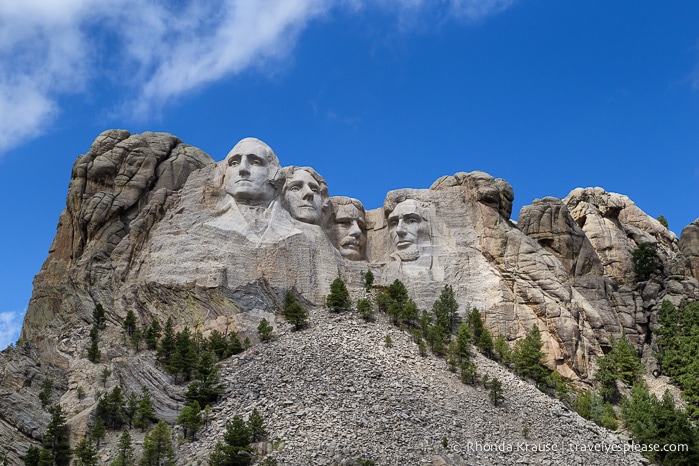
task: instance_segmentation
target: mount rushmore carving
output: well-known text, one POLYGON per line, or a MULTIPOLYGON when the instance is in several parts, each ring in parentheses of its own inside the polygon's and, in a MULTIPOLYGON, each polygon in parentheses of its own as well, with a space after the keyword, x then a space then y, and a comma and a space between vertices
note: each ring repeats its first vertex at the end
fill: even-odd
POLYGON ((310 305, 322 306, 331 282, 340 275, 357 298, 363 295, 362 273, 371 269, 380 287, 400 278, 419 307, 429 310, 445 284, 451 285, 464 312, 477 306, 491 331, 513 342, 536 325, 542 332, 549 365, 570 377, 587 377, 594 369, 594 360, 609 346, 610 338, 625 333, 641 352, 650 352, 656 308, 662 300, 699 299, 694 242, 680 252, 677 237, 636 207, 627 197, 594 188, 576 189, 564 199, 544 198, 522 209, 517 223, 510 219, 514 192, 508 182, 477 171, 441 177, 428 189, 399 189, 388 193, 382 207, 367 211, 359 200, 343 196, 332 196, 324 178, 310 167, 283 167, 271 147, 256 138, 242 139, 221 162, 165 133, 132 134, 115 130, 102 133, 75 164, 67 201, 48 258, 37 277, 22 333, 23 341, 39 338, 47 327, 88 321, 96 303, 102 303, 118 320, 132 309, 145 321, 175 315, 178 321, 204 330, 218 328, 251 331, 263 316, 273 323, 285 291, 291 290, 310 305), (634 282, 630 253, 641 241, 656 244, 666 274, 641 284, 634 282))

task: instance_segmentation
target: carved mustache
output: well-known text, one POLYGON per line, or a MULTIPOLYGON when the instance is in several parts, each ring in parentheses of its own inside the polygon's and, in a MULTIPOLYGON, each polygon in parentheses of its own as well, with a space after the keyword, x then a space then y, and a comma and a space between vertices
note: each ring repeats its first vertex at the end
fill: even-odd
POLYGON ((341 239, 340 245, 343 246, 353 246, 358 247, 360 246, 360 242, 359 240, 352 237, 349 237, 342 240, 341 239))

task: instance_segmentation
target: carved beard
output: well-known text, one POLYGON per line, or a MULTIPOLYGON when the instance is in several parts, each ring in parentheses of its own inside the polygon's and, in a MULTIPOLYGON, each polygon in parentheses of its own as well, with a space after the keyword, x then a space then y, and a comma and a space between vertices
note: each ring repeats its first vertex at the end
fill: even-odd
POLYGON ((406 262, 417 260, 420 254, 419 250, 417 245, 411 245, 410 247, 403 250, 396 251, 397 254, 401 261, 406 262))

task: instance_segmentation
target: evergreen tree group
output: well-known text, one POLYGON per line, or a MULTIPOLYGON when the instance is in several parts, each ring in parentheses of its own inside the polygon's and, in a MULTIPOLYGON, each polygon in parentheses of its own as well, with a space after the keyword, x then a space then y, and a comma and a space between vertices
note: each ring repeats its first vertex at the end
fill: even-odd
POLYGON ((209 466, 246 466, 251 464, 255 458, 253 449, 251 444, 265 439, 267 434, 262 417, 255 408, 248 418, 247 422, 239 415, 233 416, 232 420, 227 422, 224 437, 224 442, 218 442, 215 447, 214 452, 210 455, 209 462, 209 466))

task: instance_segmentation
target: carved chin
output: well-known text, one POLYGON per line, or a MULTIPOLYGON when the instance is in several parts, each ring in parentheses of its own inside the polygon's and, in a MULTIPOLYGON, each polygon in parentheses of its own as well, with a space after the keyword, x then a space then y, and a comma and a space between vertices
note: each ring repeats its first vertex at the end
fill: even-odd
POLYGON ((401 260, 405 262, 417 260, 420 254, 417 246, 414 245, 405 249, 396 251, 398 256, 401 260))
POLYGON ((361 255, 362 257, 361 251, 353 249, 345 248, 341 248, 340 251, 341 255, 345 258, 354 261, 361 260, 361 255))

